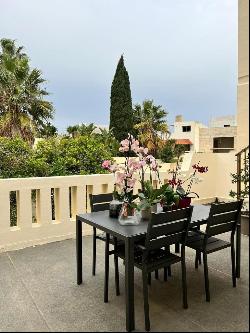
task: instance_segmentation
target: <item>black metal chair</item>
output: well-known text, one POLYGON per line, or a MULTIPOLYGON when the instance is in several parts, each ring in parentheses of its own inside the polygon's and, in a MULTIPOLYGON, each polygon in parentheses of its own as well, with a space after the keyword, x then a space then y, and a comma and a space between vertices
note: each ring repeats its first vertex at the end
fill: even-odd
MULTIPOLYGON (((113 253, 115 252, 109 250, 109 243, 110 243, 114 246, 114 250, 117 247, 118 243, 117 238, 113 237, 111 237, 107 234, 105 233, 97 234, 96 229, 97 228, 93 227, 93 246, 92 269, 92 275, 96 275, 96 241, 99 240, 105 242, 105 261, 106 263, 109 259, 109 255, 114 255, 115 274, 116 290, 116 296, 120 295, 119 284, 119 278, 118 257, 113 253), (108 238, 108 243, 107 241, 108 238)), ((95 195, 91 194, 89 195, 90 201, 91 211, 94 212, 102 211, 107 210, 109 209, 109 205, 113 198, 113 197, 112 193, 104 193, 106 194, 101 194, 95 195)), ((105 297, 104 301, 107 301, 105 297)))
MULTIPOLYGON (((105 265, 109 267, 109 256, 114 254, 115 276, 116 291, 116 295, 119 296, 120 294, 119 281, 119 277, 118 258, 116 254, 116 249, 118 245, 124 245, 124 242, 108 234, 104 233, 97 234, 95 226, 93 229, 93 246, 92 269, 92 275, 96 275, 96 241, 99 240, 105 242, 105 265), (113 245, 114 249, 110 251, 109 244, 113 245), (108 237, 108 242, 106 241, 108 237)), ((95 212, 107 210, 109 209, 109 205, 113 198, 113 193, 106 193, 104 194, 96 194, 98 195, 89 194, 90 202, 91 212, 95 212)), ((109 270, 106 270, 105 272, 104 303, 108 302, 108 286, 109 270)), ((167 281, 167 275, 171 276, 171 269, 169 266, 168 272, 164 270, 164 280, 167 281)), ((148 284, 151 285, 151 273, 148 276, 148 284)), ((145 237, 143 235, 138 244, 145 241, 145 237)), ((158 279, 158 272, 156 269, 155 274, 155 278, 158 279)), ((137 246, 137 243, 134 245, 137 246)))
POLYGON ((185 245, 195 250, 196 250, 195 264, 195 268, 198 268, 199 257, 203 254, 204 272, 205 283, 206 301, 210 301, 209 281, 208 274, 208 270, 207 255, 214 252, 224 249, 231 246, 232 275, 233 287, 236 287, 236 279, 235 256, 235 250, 234 241, 237 224, 239 222, 241 207, 242 209, 243 200, 238 201, 225 203, 214 203, 212 204, 205 232, 198 230, 194 232, 190 232, 189 236, 185 245), (215 236, 227 232, 231 232, 230 241, 225 241, 212 236, 215 236))
MULTIPOLYGON (((193 208, 192 206, 187 208, 177 210, 172 212, 152 213, 152 217, 149 223, 146 238, 144 245, 138 245, 135 247, 134 258, 134 265, 138 268, 142 270, 143 287, 145 322, 145 328, 148 332, 150 329, 149 308, 148 297, 148 278, 150 273, 159 269, 163 268, 166 273, 166 268, 176 263, 181 262, 182 270, 183 303, 184 308, 188 308, 187 299, 186 268, 185 263, 185 244, 188 233, 188 229, 191 218, 193 208), (175 255, 169 251, 169 246, 177 242, 181 242, 181 256, 175 255)), ((125 254, 125 247, 123 245, 117 247, 117 255, 124 260, 125 254)))

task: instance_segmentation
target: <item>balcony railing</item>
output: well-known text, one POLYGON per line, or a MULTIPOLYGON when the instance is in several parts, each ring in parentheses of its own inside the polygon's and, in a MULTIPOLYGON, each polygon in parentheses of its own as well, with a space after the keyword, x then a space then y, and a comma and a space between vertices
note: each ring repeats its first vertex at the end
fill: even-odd
MULTIPOLYGON (((77 214, 86 212, 90 210, 89 197, 89 193, 108 193, 113 191, 114 178, 112 174, 101 174, 99 175, 93 175, 50 177, 0 179, 0 251, 5 251, 70 238, 75 237, 75 225, 74 221, 77 214)), ((201 160, 201 165, 209 165, 209 171, 204 178, 202 183, 194 184, 192 190, 200 195, 199 203, 208 203, 214 201, 216 196, 224 200, 229 199, 229 193, 233 186, 230 181, 223 182, 223 189, 220 184, 226 170, 229 180, 232 165, 234 160, 234 156, 228 156, 222 159, 217 159, 213 158, 209 155, 191 154, 190 159, 186 166, 183 170, 184 174, 193 172, 192 165, 201 160), (216 168, 219 162, 220 168, 216 168)), ((173 175, 167 172, 171 166, 161 168, 160 178, 163 184, 173 175)), ((92 232, 92 228, 84 227, 84 235, 90 235, 92 232)), ((159 185, 156 179, 154 185, 159 185)), ((136 190, 137 191, 139 186, 138 182, 136 190)), ((148 174, 145 179, 149 178, 148 174)))
MULTIPOLYGON (((102 174, 100 175, 66 176, 60 177, 49 177, 0 179, 0 252, 12 249, 17 249, 25 247, 74 237, 75 233, 75 218, 76 214, 90 211, 89 196, 90 193, 104 193, 113 192, 114 187, 114 179, 112 174, 102 174)), ((161 171, 161 179, 163 183, 168 177, 167 173, 161 171)), ((92 228, 84 228, 84 235, 91 234, 92 228)), ((159 186, 158 181, 154 179, 154 186, 159 186)), ((147 180, 150 175, 146 175, 147 180)), ((135 190, 137 192, 138 186, 135 190)))

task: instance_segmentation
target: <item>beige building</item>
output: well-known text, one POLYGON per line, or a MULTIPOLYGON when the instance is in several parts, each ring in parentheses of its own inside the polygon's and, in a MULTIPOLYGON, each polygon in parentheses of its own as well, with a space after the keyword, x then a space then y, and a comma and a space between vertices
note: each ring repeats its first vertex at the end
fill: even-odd
POLYGON ((239 0, 238 5, 238 92, 237 115, 237 126, 238 124, 237 133, 237 151, 241 150, 249 144, 249 0, 239 0))
POLYGON ((206 126, 199 122, 193 121, 188 121, 184 120, 182 115, 178 115, 177 117, 176 115, 175 121, 173 127, 173 132, 170 137, 171 139, 175 139, 177 144, 182 144, 186 146, 186 151, 195 152, 199 152, 199 145, 200 141, 199 139, 200 133, 200 129, 205 128, 206 128, 206 126))
POLYGON ((182 116, 178 115, 175 120, 173 133, 171 135, 171 139, 175 139, 177 144, 182 144, 186 146, 186 150, 194 153, 201 152, 226 153, 231 151, 235 149, 237 140, 237 135, 236 116, 226 116, 214 118, 211 121, 208 127, 203 124, 199 122, 193 121, 184 121, 182 116))
POLYGON ((209 124, 209 127, 230 127, 237 126, 237 121, 235 115, 230 115, 226 116, 222 116, 214 118, 212 118, 209 124))
POLYGON ((236 116, 224 116, 222 117, 217 117, 212 119, 210 123, 208 128, 204 128, 200 129, 199 144, 200 152, 226 153, 236 149, 237 145, 237 135, 236 116))

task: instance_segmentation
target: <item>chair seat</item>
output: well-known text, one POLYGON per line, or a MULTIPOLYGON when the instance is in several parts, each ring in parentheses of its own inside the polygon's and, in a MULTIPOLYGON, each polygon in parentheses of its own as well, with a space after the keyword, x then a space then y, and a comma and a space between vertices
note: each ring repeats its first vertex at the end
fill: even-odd
POLYGON ((202 234, 202 239, 204 239, 204 238, 201 231, 197 230, 199 229, 195 230, 191 229, 193 231, 189 231, 188 234, 187 243, 190 242, 198 241, 201 240, 201 236, 202 234))
MULTIPOLYGON (((203 247, 204 235, 200 233, 196 232, 189 232, 187 240, 186 245, 187 246, 193 249, 203 252, 203 247)), ((209 237, 207 241, 206 252, 207 253, 211 253, 231 246, 231 243, 214 237, 209 237)))
MULTIPOLYGON (((158 269, 163 267, 167 267, 171 265, 181 261, 181 257, 172 253, 168 253, 164 250, 160 249, 155 251, 151 251, 151 252, 147 259, 146 266, 148 272, 150 272, 158 269)), ((142 265, 143 251, 135 245, 134 254, 134 265, 139 268, 142 269, 143 263, 142 265)), ((125 259, 125 245, 120 245, 122 246, 118 246, 117 253, 120 258, 125 259)))

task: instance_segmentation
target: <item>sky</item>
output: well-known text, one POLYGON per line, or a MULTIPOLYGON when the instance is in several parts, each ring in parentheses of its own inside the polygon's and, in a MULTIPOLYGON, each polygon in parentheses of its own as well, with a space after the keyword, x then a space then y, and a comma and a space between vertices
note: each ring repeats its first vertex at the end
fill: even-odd
POLYGON ((167 121, 172 125, 176 115, 182 114, 185 120, 197 120, 207 125, 212 117, 235 114, 237 97, 237 0, 85 0, 0 0, 0 38, 8 38, 15 39, 19 45, 23 45, 31 60, 31 65, 40 69, 47 81, 46 88, 51 93, 48 99, 54 103, 55 115, 53 122, 61 133, 70 125, 82 122, 109 125, 110 92, 112 81, 119 58, 123 54, 130 80, 133 104, 140 103, 145 99, 153 99, 155 104, 160 105, 168 112, 167 121))

